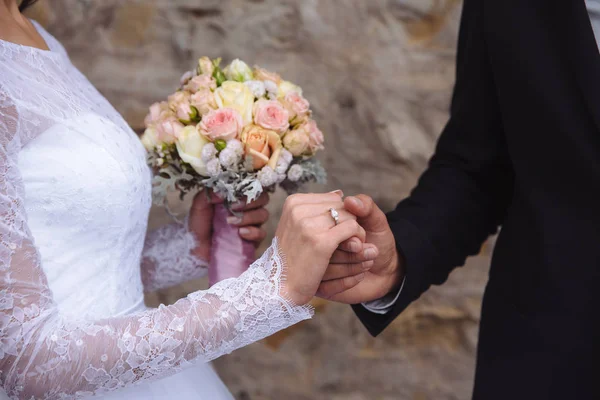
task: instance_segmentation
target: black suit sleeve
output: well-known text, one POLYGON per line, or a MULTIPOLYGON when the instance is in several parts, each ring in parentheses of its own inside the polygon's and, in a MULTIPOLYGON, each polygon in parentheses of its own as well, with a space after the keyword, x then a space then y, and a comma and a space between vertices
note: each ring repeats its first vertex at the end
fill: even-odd
POLYGON ((388 214, 388 220, 395 237, 399 252, 405 260, 406 281, 400 297, 391 311, 384 315, 371 313, 358 304, 353 308, 371 334, 377 335, 391 323, 409 304, 415 300, 433 284, 442 284, 455 267, 463 265, 467 257, 478 253, 485 239, 497 230, 505 215, 512 196, 514 175, 508 155, 494 81, 487 54, 483 24, 483 0, 465 0, 459 36, 456 79, 449 120, 438 142, 435 154, 410 197, 399 204, 395 210, 388 214))

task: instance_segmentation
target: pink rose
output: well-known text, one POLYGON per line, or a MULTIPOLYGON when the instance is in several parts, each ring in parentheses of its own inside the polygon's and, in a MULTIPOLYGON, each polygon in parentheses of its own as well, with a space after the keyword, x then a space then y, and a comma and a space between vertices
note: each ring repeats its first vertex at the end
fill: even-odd
POLYGON ((220 139, 228 141, 237 138, 241 132, 243 125, 242 117, 239 112, 231 108, 223 108, 221 109, 213 110, 204 116, 199 126, 201 133, 210 140, 213 141, 220 139))
POLYGON ((290 120, 293 124, 297 124, 304 121, 310 114, 310 103, 301 95, 297 92, 293 91, 286 94, 282 102, 284 106, 288 111, 290 115, 290 120))
POLYGON ((190 91, 191 93, 195 93, 202 90, 212 90, 214 91, 217 87, 216 81, 213 77, 209 75, 204 74, 200 75, 194 77, 189 81, 185 87, 185 89, 190 91))
POLYGON ((277 84, 278 86, 282 81, 281 75, 256 66, 255 65, 253 73, 254 77, 255 80, 264 81, 271 81, 277 84))
POLYGON ((307 131, 309 135, 309 140, 310 138, 309 145, 310 149, 313 154, 320 150, 324 150, 324 136, 322 132, 318 127, 314 120, 310 120, 304 124, 307 131))
POLYGON ((170 113, 169 106, 168 108, 168 103, 163 101, 164 102, 158 102, 151 105, 149 110, 150 110, 149 114, 146 116, 144 121, 147 128, 150 128, 160 120, 166 118, 170 113))
POLYGON ((179 136, 181 132, 184 128, 184 125, 179 121, 175 115, 170 115, 156 123, 155 126, 159 141, 168 144, 174 143, 179 136))
POLYGON ((273 100, 259 99, 254 105, 254 120, 255 124, 269 130, 274 131, 281 135, 285 133, 289 128, 289 113, 279 101, 273 100))
POLYGON ((169 107, 181 121, 189 121, 191 117, 192 112, 190 98, 190 93, 183 91, 179 91, 168 97, 169 107))
POLYGON ((207 89, 201 90, 195 93, 191 96, 191 105, 195 107, 198 111, 201 116, 208 114, 209 112, 218 108, 215 100, 214 93, 207 89))

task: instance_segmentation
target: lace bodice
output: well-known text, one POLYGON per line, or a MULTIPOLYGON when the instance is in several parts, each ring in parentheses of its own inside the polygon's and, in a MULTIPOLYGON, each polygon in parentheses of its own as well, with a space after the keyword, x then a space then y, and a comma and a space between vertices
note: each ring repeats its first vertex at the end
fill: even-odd
POLYGON ((243 276, 216 284, 210 290, 196 292, 172 305, 153 310, 142 310, 143 289, 153 290, 201 275, 206 264, 190 255, 196 241, 183 225, 169 225, 146 237, 147 220, 150 206, 151 176, 145 162, 145 149, 119 114, 71 63, 61 44, 36 24, 51 50, 46 51, 0 41, 0 379, 2 387, 10 398, 68 399, 103 393, 153 378, 159 378, 195 362, 207 361, 264 337, 310 316, 310 309, 291 304, 279 295, 283 267, 276 242, 243 276))

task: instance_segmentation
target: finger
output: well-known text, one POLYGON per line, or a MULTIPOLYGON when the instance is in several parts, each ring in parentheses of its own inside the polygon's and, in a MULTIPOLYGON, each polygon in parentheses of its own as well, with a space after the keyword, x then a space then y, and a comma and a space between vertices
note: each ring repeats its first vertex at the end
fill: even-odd
POLYGON ((359 238, 363 243, 366 238, 366 232, 363 227, 359 225, 357 221, 353 219, 351 219, 340 223, 340 224, 334 226, 322 235, 325 236, 325 240, 330 241, 327 243, 334 244, 335 249, 343 242, 348 239, 355 236, 359 238))
POLYGON ((388 226, 388 222, 386 217, 382 210, 376 205, 371 197, 362 194, 357 196, 352 196, 344 199, 344 208, 348 211, 357 216, 359 222, 367 231, 374 232, 378 232, 386 230, 388 226))
POLYGON ((264 208, 260 208, 258 209, 252 210, 244 212, 240 215, 231 215, 227 217, 227 221, 230 225, 242 227, 243 226, 261 226, 268 220, 269 216, 269 211, 264 208))
POLYGON ((225 202, 225 200, 213 191, 212 190, 209 192, 209 196, 211 204, 221 204, 225 202))
POLYGON ((192 203, 191 210, 200 210, 198 211, 204 210, 210 208, 212 208, 211 200, 209 196, 205 190, 202 190, 195 195, 192 203))
POLYGON ((252 203, 247 204, 245 200, 244 200, 232 205, 231 209, 235 211, 244 211, 251 210, 259 208, 264 207, 268 204, 270 200, 270 196, 267 192, 263 192, 258 198, 251 202, 252 203))
POLYGON ((243 239, 259 244, 267 237, 267 233, 264 229, 252 226, 247 227, 243 227, 239 229, 239 236, 243 239))
POLYGON ((346 277, 339 279, 327 281, 321 283, 317 292, 317 296, 323 298, 328 299, 338 294, 353 288, 363 281, 365 277, 364 272, 358 275, 346 277))
POLYGON ((330 264, 327 269, 322 279, 324 281, 339 279, 341 278, 355 276, 367 271, 373 267, 375 261, 367 261, 362 263, 350 264, 330 264))
POLYGON ((366 243, 362 250, 356 253, 352 253, 344 251, 339 249, 334 252, 331 258, 330 262, 337 264, 352 264, 367 261, 375 260, 379 254, 379 250, 375 245, 366 243))
POLYGON ((363 249, 363 243, 357 238, 352 238, 347 240, 340 244, 339 249, 339 250, 352 253, 356 253, 362 251, 363 249))
POLYGON ((337 190, 329 193, 325 193, 315 194, 314 193, 308 194, 296 194, 289 196, 286 200, 286 206, 295 206, 301 204, 311 204, 327 202, 341 202, 343 198, 343 193, 341 190, 337 190))

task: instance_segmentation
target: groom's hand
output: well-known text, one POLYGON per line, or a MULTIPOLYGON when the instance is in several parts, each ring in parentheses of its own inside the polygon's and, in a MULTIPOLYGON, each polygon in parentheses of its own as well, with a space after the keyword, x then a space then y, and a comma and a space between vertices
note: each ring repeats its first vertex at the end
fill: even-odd
POLYGON ((334 253, 324 279, 319 288, 318 296, 334 301, 351 304, 356 304, 381 298, 393 290, 398 288, 402 281, 404 274, 403 262, 397 251, 394 237, 384 214, 369 196, 361 195, 354 197, 347 197, 344 202, 345 209, 356 216, 359 223, 366 231, 366 243, 368 243, 363 250, 357 253, 347 252, 343 245, 334 253), (369 263, 373 258, 375 254, 375 259, 371 268, 365 272, 365 278, 358 283, 352 277, 355 273, 349 266, 363 261, 369 263))

